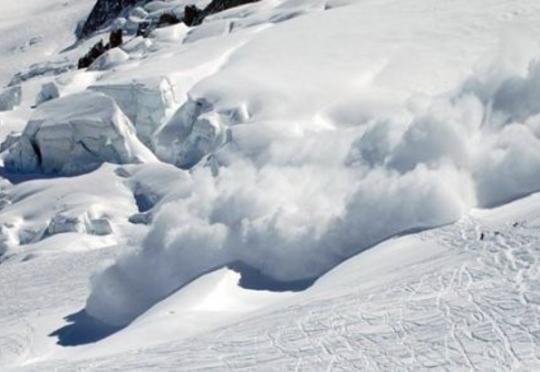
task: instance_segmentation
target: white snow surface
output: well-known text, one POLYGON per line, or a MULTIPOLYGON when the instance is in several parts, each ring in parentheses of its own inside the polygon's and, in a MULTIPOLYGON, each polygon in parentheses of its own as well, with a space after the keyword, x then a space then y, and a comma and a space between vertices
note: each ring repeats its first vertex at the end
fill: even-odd
POLYGON ((89 91, 67 96, 42 105, 34 113, 17 142, 8 149, 5 159, 6 169, 15 172, 56 174, 69 175, 82 173, 96 168, 104 162, 121 164, 155 160, 155 156, 137 139, 132 124, 112 99, 100 93, 89 91))
MULTIPOLYGON (((0 16, 1 52, 15 42, 21 51, 0 57, 0 81, 9 82, 16 60, 22 101, 0 113, 4 167, 0 171, 0 294, 0 354, 0 370, 309 370, 534 370, 540 368, 538 243, 540 234, 540 96, 540 4, 532 0, 377 1, 365 0, 265 0, 212 15, 193 29, 181 24, 154 30, 147 39, 125 35, 126 45, 101 57, 90 69, 76 71, 68 67, 105 33, 65 50, 73 41, 73 27, 90 8, 92 1, 47 3, 62 20, 50 28, 38 24, 47 17, 42 0, 23 6, 7 0, 14 17, 0 16), (44 47, 36 47, 15 31, 25 21, 44 47), (36 107, 46 86, 57 88, 52 100, 36 107)), ((177 13, 188 1, 153 1, 114 24, 133 24, 171 10, 177 13)))

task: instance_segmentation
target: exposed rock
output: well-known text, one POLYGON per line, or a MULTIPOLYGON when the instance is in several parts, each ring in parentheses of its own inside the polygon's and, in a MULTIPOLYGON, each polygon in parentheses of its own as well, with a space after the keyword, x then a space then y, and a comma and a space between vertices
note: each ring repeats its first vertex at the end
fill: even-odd
POLYGON ((160 17, 158 21, 158 27, 163 27, 180 23, 180 21, 176 16, 175 14, 169 13, 163 13, 160 17))
POLYGON ((205 17, 234 7, 251 3, 257 2, 260 0, 213 0, 202 10, 198 8, 194 5, 189 5, 185 7, 184 12, 184 23, 189 26, 194 26, 198 25, 202 23, 205 17))
POLYGON ((111 32, 109 36, 109 47, 111 48, 115 48, 122 45, 123 43, 123 33, 122 29, 116 29, 111 32))
POLYGON ((201 24, 205 16, 205 12, 194 5, 189 5, 185 7, 184 12, 184 20, 183 18, 184 23, 188 26, 193 26, 201 24))
POLYGON ((36 99, 36 105, 39 105, 43 103, 60 97, 60 92, 58 87, 55 82, 50 82, 42 85, 41 89, 36 99))
POLYGON ((214 0, 204 9, 205 15, 209 15, 213 14, 235 7, 251 3, 257 2, 260 0, 214 0))
POLYGON ((90 71, 102 71, 110 69, 119 65, 129 60, 129 55, 120 48, 116 48, 108 51, 103 54, 94 61, 89 68, 90 71))
POLYGON ((133 127, 129 120, 110 97, 97 92, 86 91, 81 93, 57 99, 39 106, 25 128, 22 135, 17 142, 10 147, 5 158, 5 166, 10 171, 31 173, 40 172, 51 174, 73 175, 82 173, 95 169, 104 162, 121 164, 155 160, 154 156, 137 138, 133 127))
MULTIPOLYGON (((137 35, 146 37, 149 33, 156 25, 155 20, 152 22, 148 20, 149 12, 157 12, 167 4, 159 1, 141 0, 98 0, 83 26, 78 32, 78 36, 82 38, 90 35, 112 21, 130 8, 133 8, 129 15, 129 21, 138 23, 137 35), (145 10, 140 5, 148 4, 145 10)), ((205 9, 200 9, 194 5, 187 5, 184 9, 184 23, 189 26, 194 26, 200 24, 206 16, 217 13, 230 8, 259 1, 260 0, 212 0, 205 9)), ((171 25, 181 21, 172 13, 163 13, 157 22, 157 26, 171 25)))
POLYGON ((117 17, 126 9, 135 5, 148 2, 148 0, 97 0, 95 5, 83 26, 79 32, 79 37, 87 37, 117 17))
POLYGON ((14 86, 4 89, 0 94, 0 111, 8 111, 13 110, 16 106, 20 105, 22 96, 22 90, 20 86, 14 86))
POLYGON ((136 34, 136 36, 148 37, 150 33, 152 30, 151 23, 146 21, 138 24, 138 28, 136 34))
POLYGON ((94 61, 106 52, 108 48, 104 45, 102 40, 101 40, 95 44, 86 55, 79 59, 78 64, 78 68, 80 69, 89 67, 94 61))

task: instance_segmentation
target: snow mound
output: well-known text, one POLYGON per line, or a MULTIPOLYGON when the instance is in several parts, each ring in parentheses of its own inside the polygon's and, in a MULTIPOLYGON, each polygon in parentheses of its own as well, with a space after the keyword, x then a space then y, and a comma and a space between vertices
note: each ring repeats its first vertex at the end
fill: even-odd
POLYGON ((114 83, 91 86, 89 89, 103 93, 113 98, 122 110, 132 122, 136 129, 138 137, 147 145, 151 146, 153 133, 163 124, 175 103, 173 87, 167 78, 154 78, 152 79, 134 80, 124 83, 114 83))
POLYGON ((55 100, 44 104, 37 109, 16 143, 10 147, 5 158, 5 165, 8 170, 15 172, 39 172, 68 175, 78 174, 95 169, 104 162, 119 163, 133 163, 153 160, 154 156, 136 137, 132 125, 111 98, 96 92, 84 92, 55 100))
POLYGON ((20 105, 21 103, 22 90, 20 86, 12 86, 14 87, 9 87, 3 90, 0 94, 0 111, 9 111, 14 109, 15 107, 20 105))

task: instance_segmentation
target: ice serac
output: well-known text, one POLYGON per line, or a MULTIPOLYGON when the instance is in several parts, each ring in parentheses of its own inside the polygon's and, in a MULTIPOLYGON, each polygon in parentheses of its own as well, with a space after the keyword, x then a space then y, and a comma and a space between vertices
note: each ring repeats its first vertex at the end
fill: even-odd
POLYGON ((39 93, 36 99, 36 105, 39 105, 43 103, 51 100, 60 97, 60 91, 58 85, 54 82, 50 82, 43 84, 39 93))
POLYGON ((22 92, 21 87, 17 85, 18 86, 9 87, 0 93, 0 111, 8 111, 13 110, 16 106, 20 105, 21 101, 22 92))
POLYGON ((227 141, 229 136, 227 127, 223 124, 219 113, 213 112, 213 108, 212 104, 203 98, 197 99, 190 98, 173 116, 169 122, 156 134, 154 147, 157 156, 164 161, 171 163, 183 169, 189 169, 199 162, 202 158, 218 148, 227 141))
POLYGON ((131 81, 90 86, 90 89, 103 93, 113 98, 121 109, 134 124, 138 136, 142 142, 151 147, 153 133, 163 124, 173 107, 175 102, 173 87, 167 78, 160 77, 151 79, 135 79, 131 81))
POLYGON ((40 172, 51 174, 73 175, 93 170, 105 162, 122 164, 127 163, 136 163, 155 160, 153 154, 137 139, 133 126, 111 98, 101 93, 90 91, 61 98, 41 105, 26 126, 19 140, 10 147, 5 158, 5 165, 8 170, 19 172, 40 172))

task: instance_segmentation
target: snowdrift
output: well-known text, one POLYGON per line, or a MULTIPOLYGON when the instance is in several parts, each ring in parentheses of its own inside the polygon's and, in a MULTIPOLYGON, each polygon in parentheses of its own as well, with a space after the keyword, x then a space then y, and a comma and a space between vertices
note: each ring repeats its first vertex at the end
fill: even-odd
POLYGON ((133 126, 112 99, 100 93, 89 91, 61 98, 41 105, 32 116, 21 136, 8 150, 4 160, 6 168, 13 172, 33 173, 42 172, 48 174, 72 175, 86 172, 95 169, 104 162, 123 164, 155 160, 153 154, 137 139, 133 126))

